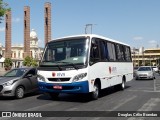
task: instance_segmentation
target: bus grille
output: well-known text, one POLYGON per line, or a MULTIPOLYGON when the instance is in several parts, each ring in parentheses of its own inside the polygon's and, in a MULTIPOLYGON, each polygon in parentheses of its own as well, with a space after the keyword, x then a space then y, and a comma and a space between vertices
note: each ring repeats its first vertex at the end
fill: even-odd
MULTIPOLYGON (((74 86, 62 86, 62 90, 71 90, 75 88, 74 86)), ((46 86, 47 89, 49 89, 53 90, 54 89, 53 86, 46 86)), ((55 90, 57 90, 56 88, 55 90)))
POLYGON ((48 78, 49 81, 59 82, 63 81, 61 82, 67 81, 71 80, 69 79, 71 78, 48 78))

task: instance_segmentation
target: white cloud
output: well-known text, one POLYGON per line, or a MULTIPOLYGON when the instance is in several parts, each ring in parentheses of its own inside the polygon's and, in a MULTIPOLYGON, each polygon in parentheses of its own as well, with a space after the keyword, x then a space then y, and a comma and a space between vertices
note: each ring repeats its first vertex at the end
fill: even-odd
POLYGON ((17 23, 21 21, 21 19, 19 18, 12 18, 12 22, 13 22, 17 23))
POLYGON ((156 44, 158 42, 154 40, 150 40, 148 43, 152 44, 156 44))
POLYGON ((133 40, 143 40, 144 38, 140 36, 135 36, 137 37, 133 37, 133 40))
POLYGON ((150 40, 149 42, 148 40, 149 46, 149 47, 156 48, 158 46, 158 42, 155 40, 150 40))
POLYGON ((4 32, 5 31, 5 27, 0 27, 0 32, 4 32))
POLYGON ((43 47, 44 47, 44 41, 40 39, 38 39, 38 46, 43 47))

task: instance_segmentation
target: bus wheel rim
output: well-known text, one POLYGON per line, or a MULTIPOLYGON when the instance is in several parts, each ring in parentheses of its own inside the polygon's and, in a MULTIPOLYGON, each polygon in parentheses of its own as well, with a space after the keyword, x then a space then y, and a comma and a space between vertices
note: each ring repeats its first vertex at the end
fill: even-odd
POLYGON ((125 86, 125 84, 123 80, 122 82, 122 88, 126 87, 125 86))
POLYGON ((99 93, 98 88, 95 84, 94 89, 94 96, 97 97, 99 93))

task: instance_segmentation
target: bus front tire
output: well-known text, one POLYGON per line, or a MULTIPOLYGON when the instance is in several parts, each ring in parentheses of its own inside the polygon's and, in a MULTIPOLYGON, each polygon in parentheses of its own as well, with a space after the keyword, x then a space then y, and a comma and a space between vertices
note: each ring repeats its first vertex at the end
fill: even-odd
POLYGON ((95 91, 91 92, 91 97, 93 100, 97 100, 99 96, 99 85, 98 84, 94 84, 94 90, 95 91))

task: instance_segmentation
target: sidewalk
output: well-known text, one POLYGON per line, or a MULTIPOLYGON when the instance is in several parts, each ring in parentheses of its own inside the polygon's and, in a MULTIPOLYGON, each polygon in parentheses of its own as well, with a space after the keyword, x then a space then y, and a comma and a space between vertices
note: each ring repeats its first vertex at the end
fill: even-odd
POLYGON ((0 67, 0 76, 4 74, 6 73, 4 72, 6 72, 4 68, 0 67))

